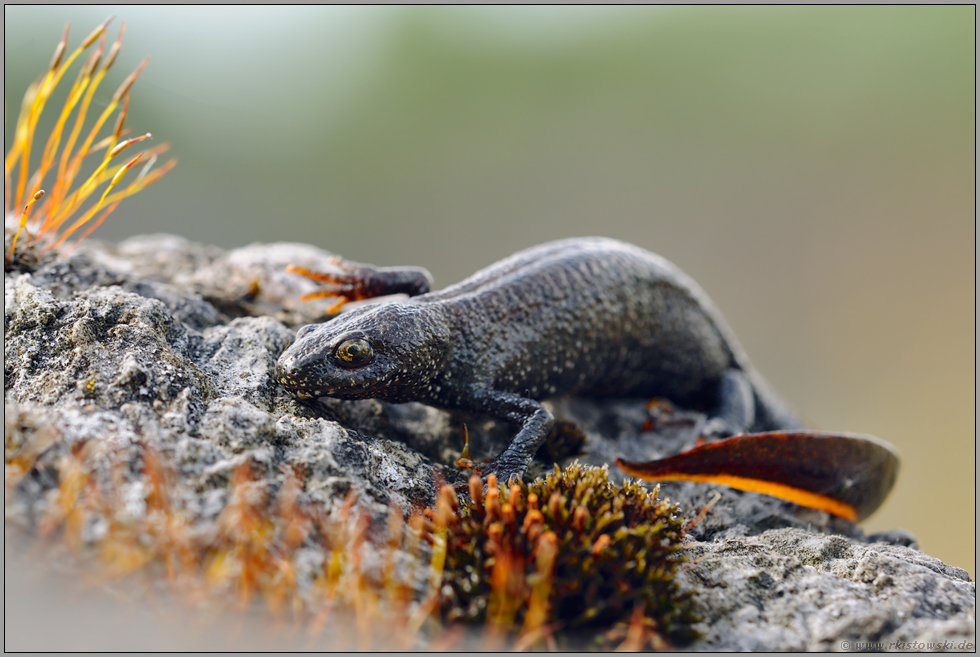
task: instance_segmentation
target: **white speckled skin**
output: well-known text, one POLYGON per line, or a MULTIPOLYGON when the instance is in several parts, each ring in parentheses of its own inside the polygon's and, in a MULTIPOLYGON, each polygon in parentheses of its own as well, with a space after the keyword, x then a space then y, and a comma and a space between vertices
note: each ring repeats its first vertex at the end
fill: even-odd
POLYGON ((717 411, 736 430, 796 429, 801 425, 751 368, 723 319, 697 284, 666 259, 628 244, 605 238, 580 238, 553 242, 522 251, 479 272, 459 284, 398 303, 362 307, 323 324, 304 327, 278 361, 277 380, 298 397, 329 396, 350 399, 373 397, 393 402, 418 401, 445 408, 458 408, 506 418, 522 427, 507 450, 490 464, 501 479, 521 474, 553 424, 551 414, 535 400, 566 394, 612 397, 664 397, 684 406, 717 411), (374 348, 374 360, 355 370, 338 366, 334 351, 349 339, 364 339, 374 348))

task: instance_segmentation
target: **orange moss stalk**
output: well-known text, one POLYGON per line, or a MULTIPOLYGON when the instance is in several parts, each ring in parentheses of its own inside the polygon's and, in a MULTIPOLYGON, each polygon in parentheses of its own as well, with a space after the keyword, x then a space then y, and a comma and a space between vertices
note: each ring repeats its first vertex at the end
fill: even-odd
POLYGON ((44 196, 44 190, 38 190, 26 205, 22 214, 18 230, 13 239, 8 259, 12 257, 15 249, 17 240, 21 232, 25 229, 29 212, 33 203, 44 196))
MULTIPOLYGON (((90 220, 94 214, 98 212, 102 207, 108 194, 116 185, 122 177, 143 155, 142 151, 134 158, 121 167, 113 176, 109 184, 103 193, 98 203, 84 214, 77 220, 65 231, 60 236, 51 248, 58 246, 74 233, 79 228, 90 220)), ((115 148, 113 154, 124 147, 142 139, 151 137, 148 132, 145 136, 124 142, 115 148)))
MULTIPOLYGON (((632 637, 642 639, 640 646, 660 647, 691 640, 694 617, 690 596, 680 592, 673 578, 683 560, 681 549, 684 534, 675 506, 631 482, 618 487, 608 481, 606 469, 582 467, 575 462, 563 471, 558 469, 536 482, 500 487, 492 474, 487 479, 485 494, 480 476, 470 478, 470 501, 459 503, 459 512, 444 525, 447 555, 442 575, 441 615, 446 622, 483 622, 495 649, 506 637, 514 637, 514 648, 553 647, 570 631, 599 630, 619 624, 633 629, 632 637)), ((598 648, 616 647, 609 640, 599 641, 598 648)), ((447 486, 439 496, 448 496, 452 490, 447 486)), ((436 526, 441 525, 440 515, 433 515, 436 526)))
POLYGON ((95 93, 118 57, 125 29, 124 22, 104 61, 106 38, 110 17, 93 31, 66 57, 69 31, 67 25, 46 72, 30 85, 24 97, 14 132, 14 140, 4 160, 5 215, 9 213, 11 205, 24 208, 20 226, 4 259, 11 264, 26 264, 25 258, 32 247, 43 240, 46 246, 41 253, 59 245, 98 216, 97 220, 83 232, 78 242, 85 238, 117 208, 120 202, 158 180, 177 164, 174 159, 153 170, 158 155, 167 150, 167 143, 147 152, 150 163, 131 184, 121 191, 110 194, 139 157, 133 159, 121 166, 111 166, 111 160, 131 145, 149 137, 149 133, 141 137, 120 142, 129 131, 125 127, 129 104, 129 93, 147 63, 147 58, 121 83, 80 144, 79 140, 95 93), (73 83, 53 129, 46 141, 37 167, 31 172, 31 158, 40 117, 52 93, 66 72, 81 55, 97 41, 98 45, 84 62, 73 83), (106 154, 93 173, 79 185, 72 187, 87 157, 106 148, 106 154), (27 231, 28 239, 21 244, 19 260, 17 247, 19 234, 33 220, 38 230, 27 231), (101 130, 119 108, 112 132, 95 143, 101 130), (99 201, 85 208, 86 203, 102 184, 107 184, 99 201), (72 129, 62 145, 64 132, 73 112, 75 117, 72 129), (33 203, 43 196, 42 185, 51 191, 36 208, 33 203), (67 231, 61 228, 74 218, 67 231))
MULTIPOLYGON (((393 506, 388 515, 387 537, 369 537, 370 516, 358 505, 354 490, 336 512, 328 515, 322 506, 305 499, 303 477, 288 469, 277 492, 270 491, 271 480, 256 476, 248 462, 236 466, 230 478, 228 500, 213 526, 205 527, 184 505, 177 471, 154 450, 141 443, 108 456, 98 439, 76 444, 57 460, 58 484, 38 525, 39 535, 66 545, 81 558, 94 557, 102 567, 94 571, 98 578, 115 579, 141 573, 149 578, 164 576, 175 593, 193 604, 225 605, 242 612, 260 600, 273 616, 307 624, 309 637, 317 639, 335 610, 353 612, 360 648, 408 649, 439 603, 437 598, 420 605, 414 584, 431 562, 424 554, 422 517, 416 515, 407 525, 401 509, 393 506), (321 549, 324 560, 311 585, 301 585, 299 575, 300 553, 321 549), (133 516, 131 494, 134 482, 140 481, 146 512, 133 516), (387 631, 380 637, 375 628, 383 624, 387 631), (95 524, 105 528, 99 532, 86 531, 95 524)), ((5 484, 8 505, 16 495, 16 488, 44 450, 54 446, 53 437, 38 431, 28 440, 17 440, 23 434, 12 429, 5 434, 5 484)))

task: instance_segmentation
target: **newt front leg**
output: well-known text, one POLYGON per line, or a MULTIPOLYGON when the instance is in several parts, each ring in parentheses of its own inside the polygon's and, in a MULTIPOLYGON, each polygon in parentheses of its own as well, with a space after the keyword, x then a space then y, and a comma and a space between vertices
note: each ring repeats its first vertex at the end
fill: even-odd
POLYGON ((507 482, 513 478, 521 478, 535 454, 546 439, 554 423, 554 417, 543 405, 536 401, 516 394, 490 390, 483 390, 474 394, 472 410, 505 419, 521 427, 506 450, 481 469, 484 473, 494 473, 501 482, 507 482))

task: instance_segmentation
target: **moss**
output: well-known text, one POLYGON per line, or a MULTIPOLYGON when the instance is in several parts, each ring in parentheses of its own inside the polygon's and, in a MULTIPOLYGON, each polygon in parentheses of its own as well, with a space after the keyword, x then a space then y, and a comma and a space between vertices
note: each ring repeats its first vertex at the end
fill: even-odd
POLYGON ((100 225, 126 197, 133 195, 165 175, 177 163, 174 159, 152 170, 158 156, 170 148, 166 143, 145 150, 121 165, 109 162, 129 147, 152 137, 150 133, 123 140, 130 131, 125 128, 131 88, 148 61, 144 60, 122 83, 86 134, 83 129, 91 102, 97 89, 116 60, 122 45, 125 23, 121 27, 114 43, 106 53, 106 38, 111 16, 86 37, 75 50, 66 55, 69 35, 68 25, 47 70, 25 91, 11 146, 5 157, 4 244, 4 271, 32 271, 40 265, 44 255, 75 234, 75 246, 100 225), (81 68, 51 133, 45 142, 40 160, 31 161, 42 143, 37 132, 41 115, 55 88, 75 61, 96 42, 95 47, 81 68), (146 164, 126 188, 110 194, 128 170, 141 160, 146 164), (95 153, 102 161, 87 178, 78 178, 85 160, 95 153), (17 231, 7 230, 6 216, 19 213, 20 219, 17 231), (103 129, 111 125, 107 119, 119 109, 111 132, 96 142, 103 129), (97 189, 106 184, 97 202, 88 202, 98 196, 97 189), (24 240, 18 242, 21 233, 26 233, 24 240))
POLYGON ((569 636, 583 631, 599 637, 597 647, 609 647, 609 641, 625 638, 631 628, 642 632, 653 647, 664 647, 664 639, 683 644, 696 636, 690 626, 696 620, 689 594, 679 592, 674 576, 682 563, 681 544, 684 535, 676 506, 632 482, 619 487, 609 483, 606 469, 583 467, 576 462, 563 471, 558 469, 531 484, 518 483, 505 490, 490 476, 486 495, 478 477, 470 480, 470 499, 457 503, 449 488, 444 488, 432 517, 445 534, 446 553, 440 609, 445 622, 484 622, 504 633, 519 633, 522 637, 569 636))

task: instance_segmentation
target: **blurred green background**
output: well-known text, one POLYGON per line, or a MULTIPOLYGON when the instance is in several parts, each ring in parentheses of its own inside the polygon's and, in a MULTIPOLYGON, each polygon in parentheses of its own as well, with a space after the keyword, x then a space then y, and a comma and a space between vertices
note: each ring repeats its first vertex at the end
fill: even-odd
POLYGON ((95 102, 104 107, 118 83, 148 53, 153 59, 133 90, 128 126, 170 142, 181 163, 163 181, 124 203, 96 235, 107 240, 160 230, 227 247, 277 239, 310 242, 361 262, 426 265, 443 287, 518 249, 560 237, 596 234, 624 239, 667 256, 695 278, 722 309, 754 362, 788 401, 824 429, 874 433, 896 444, 904 456, 898 485, 885 506, 863 525, 868 533, 900 526, 915 532, 924 551, 975 573, 975 7, 338 8, 5 7, 5 86, 9 128, 27 84, 45 68, 66 20, 72 22, 71 48, 109 13, 128 23, 120 60, 95 102))

